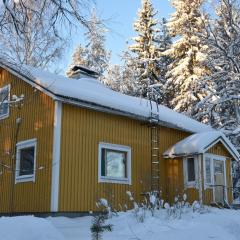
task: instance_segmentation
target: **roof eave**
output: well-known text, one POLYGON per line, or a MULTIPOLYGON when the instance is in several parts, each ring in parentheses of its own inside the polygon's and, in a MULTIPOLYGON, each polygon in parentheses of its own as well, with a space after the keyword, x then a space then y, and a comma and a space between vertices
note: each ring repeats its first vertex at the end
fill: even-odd
MULTIPOLYGON (((85 101, 78 99, 67 97, 69 96, 58 95, 51 91, 46 87, 44 87, 34 81, 36 80, 33 76, 29 76, 23 73, 18 71, 11 66, 10 66, 6 63, 4 63, 0 61, 0 66, 7 70, 18 77, 24 80, 34 87, 43 92, 55 100, 58 100, 67 103, 99 111, 128 117, 132 119, 141 120, 139 121, 149 122, 149 118, 144 116, 135 114, 117 109, 115 109, 97 104, 85 101)), ((162 126, 179 130, 191 133, 195 133, 195 132, 176 125, 168 122, 159 120, 158 123, 161 127, 162 126)))

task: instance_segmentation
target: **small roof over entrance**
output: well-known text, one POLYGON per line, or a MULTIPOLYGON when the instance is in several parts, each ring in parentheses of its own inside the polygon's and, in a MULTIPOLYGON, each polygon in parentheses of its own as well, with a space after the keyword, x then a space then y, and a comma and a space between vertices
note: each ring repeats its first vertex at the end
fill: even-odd
POLYGON ((166 158, 173 158, 181 156, 186 156, 204 153, 210 148, 219 142, 221 142, 226 148, 233 157, 237 162, 240 158, 240 156, 237 150, 225 135, 219 131, 206 131, 208 132, 197 133, 190 136, 184 139, 172 146, 166 151, 162 155, 166 158))

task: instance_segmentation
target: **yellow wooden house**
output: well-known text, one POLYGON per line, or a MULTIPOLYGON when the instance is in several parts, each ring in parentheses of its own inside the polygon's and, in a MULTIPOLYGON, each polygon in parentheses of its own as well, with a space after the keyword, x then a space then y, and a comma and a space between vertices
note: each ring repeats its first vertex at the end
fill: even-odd
POLYGON ((120 204, 128 203, 128 197, 125 191, 131 191, 139 201, 142 193, 153 190, 159 190, 166 201, 172 202, 175 195, 187 193, 189 201, 199 200, 206 204, 213 202, 232 202, 232 192, 231 161, 239 159, 238 152, 224 135, 208 126, 173 111, 163 106, 157 106, 144 99, 128 96, 112 91, 100 83, 92 75, 91 71, 80 68, 81 77, 77 79, 70 79, 27 66, 18 66, 1 60, 0 65, 0 196, 0 213, 42 213, 57 212, 61 213, 76 212, 87 212, 96 210, 96 201, 100 198, 107 198, 117 209, 120 204))

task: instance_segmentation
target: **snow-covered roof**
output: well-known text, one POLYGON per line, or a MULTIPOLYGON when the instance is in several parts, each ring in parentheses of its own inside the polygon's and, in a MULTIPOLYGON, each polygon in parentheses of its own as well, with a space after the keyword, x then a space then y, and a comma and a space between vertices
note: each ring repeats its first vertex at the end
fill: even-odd
MULTIPOLYGON (((151 111, 149 101, 144 99, 125 95, 121 93, 109 89, 94 78, 88 77, 84 77, 80 79, 71 79, 28 66, 24 65, 20 66, 0 61, 0 65, 14 74, 16 74, 24 80, 35 86, 40 90, 44 91, 48 94, 57 99, 74 104, 103 111, 110 112, 121 115, 127 115, 130 117, 143 120, 149 119, 151 111)), ((159 105, 159 124, 170 127, 196 133, 196 132, 200 132, 212 130, 210 126, 205 125, 182 114, 176 112, 164 106, 159 105)), ((153 112, 157 113, 157 108, 155 105, 153 112)))
POLYGON ((179 156, 187 156, 202 153, 204 153, 210 148, 217 143, 220 142, 225 146, 234 158, 234 159, 238 160, 240 159, 238 151, 236 149, 224 134, 219 131, 212 130, 214 131, 210 131, 199 133, 193 134, 190 136, 184 139, 172 146, 166 151, 163 153, 164 157, 169 158, 173 158, 179 156))

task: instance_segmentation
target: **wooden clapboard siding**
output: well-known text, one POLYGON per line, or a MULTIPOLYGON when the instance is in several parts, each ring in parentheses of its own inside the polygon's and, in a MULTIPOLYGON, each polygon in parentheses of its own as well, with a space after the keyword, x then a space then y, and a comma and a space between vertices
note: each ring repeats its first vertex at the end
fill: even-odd
POLYGON ((190 204, 191 203, 196 200, 199 200, 199 193, 197 189, 193 188, 185 188, 184 185, 184 178, 183 163, 183 159, 181 158, 177 158, 173 159, 168 159, 166 165, 166 178, 165 185, 167 189, 166 196, 166 200, 171 203, 175 202, 174 201, 174 198, 178 196, 182 197, 184 193, 187 194, 187 200, 190 204))
POLYGON ((19 183, 15 184, 13 181, 15 180, 15 171, 6 168, 2 167, 3 173, 0 177, 0 212, 46 212, 50 211, 51 176, 52 156, 53 133, 54 103, 52 99, 43 93, 35 89, 30 85, 26 83, 22 80, 6 71, 0 68, 0 88, 10 83, 11 87, 11 95, 15 94, 15 95, 19 96, 24 93, 24 98, 23 105, 19 108, 12 106, 10 109, 10 113, 9 117, 3 120, 0 120, 0 161, 6 165, 11 167, 15 170, 15 147, 17 142, 37 138, 37 151, 36 168, 43 167, 43 169, 36 171, 36 182, 19 183), (19 128, 19 132, 16 136, 17 128, 16 119, 21 117, 21 124, 19 128))
MULTIPOLYGON (((151 144, 150 129, 145 123, 127 118, 110 114, 85 109, 65 104, 63 106, 61 148, 61 159, 59 211, 83 211, 96 210, 95 203, 99 198, 108 198, 117 208, 119 204, 128 203, 127 199, 126 191, 132 191, 139 201, 141 192, 150 191, 150 173, 151 153, 150 148, 151 144), (99 142, 103 142, 130 146, 132 151, 132 185, 104 183, 98 183, 98 146, 99 142)), ((169 188, 173 188, 175 183, 167 184, 168 178, 166 171, 168 168, 167 162, 171 160, 162 158, 162 153, 169 147, 189 134, 187 133, 164 127, 160 127, 160 149, 161 161, 160 166, 161 172, 160 184, 164 199, 169 188)), ((179 169, 179 176, 182 177, 182 173, 179 169)))
POLYGON ((126 191, 132 191, 139 197, 140 193, 145 189, 149 189, 150 165, 150 132, 148 127, 141 122, 118 116, 89 110, 64 104, 63 106, 62 125, 61 159, 59 211, 84 211, 95 210, 95 202, 100 198, 106 198, 110 201, 117 207, 118 203, 127 202, 127 198, 126 191), (103 142, 130 146, 132 153, 132 185, 104 183, 98 183, 98 146, 99 142, 103 142))

